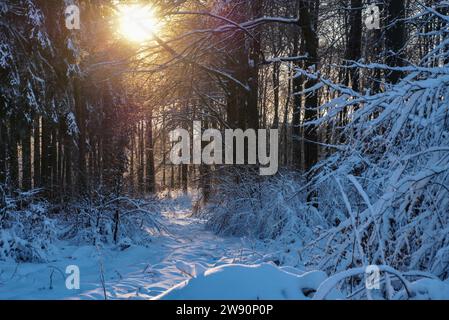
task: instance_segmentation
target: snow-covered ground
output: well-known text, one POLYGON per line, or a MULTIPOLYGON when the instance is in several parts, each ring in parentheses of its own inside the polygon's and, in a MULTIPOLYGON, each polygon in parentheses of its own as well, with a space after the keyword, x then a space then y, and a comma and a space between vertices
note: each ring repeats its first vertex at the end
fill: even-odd
MULTIPOLYGON (((314 271, 302 273, 296 272, 288 268, 281 268, 269 263, 263 263, 256 265, 250 265, 232 264, 216 267, 208 270, 203 273, 196 274, 194 278, 185 281, 176 286, 157 297, 157 299, 176 300, 208 299, 215 300, 299 300, 310 299, 322 283, 327 277, 326 273, 319 271, 314 271)), ((334 299, 340 299, 345 298, 335 290, 329 293, 329 298, 334 299)))
MULTIPOLYGON (((361 267, 340 272, 330 276, 322 271, 306 271, 287 266, 278 267, 271 261, 277 254, 269 252, 277 246, 266 246, 259 242, 245 238, 218 236, 205 228, 205 221, 191 218, 191 203, 187 201, 179 206, 171 207, 162 214, 161 221, 166 230, 160 235, 149 237, 150 242, 143 246, 132 245, 120 241, 119 245, 99 246, 75 246, 72 242, 62 241, 53 245, 57 248, 46 263, 14 263, 13 260, 0 261, 0 299, 105 299, 105 295, 110 299, 177 299, 181 300, 214 299, 274 300, 279 299, 344 299, 346 295, 338 290, 338 283, 351 276, 364 273, 365 269, 361 267), (68 266, 78 266, 80 273, 80 288, 71 290, 66 287, 66 280, 70 275, 65 273, 68 266)), ((382 270, 397 275, 401 282, 393 299, 449 299, 449 282, 437 280, 433 275, 400 273, 388 266, 381 266, 382 270)))
POLYGON ((58 243, 59 252, 47 263, 15 263, 0 261, 0 299, 104 299, 104 292, 101 279, 103 270, 105 288, 109 299, 148 299, 153 298, 189 278, 189 266, 197 264, 197 268, 210 268, 227 264, 241 263, 250 264, 261 259, 261 254, 255 251, 251 242, 244 239, 219 237, 204 229, 204 221, 189 218, 189 210, 166 213, 162 220, 168 231, 145 246, 132 246, 123 250, 118 246, 101 247, 87 246, 77 247, 64 242, 58 243), (70 265, 77 265, 80 270, 80 290, 68 290, 65 285, 66 269, 70 265))

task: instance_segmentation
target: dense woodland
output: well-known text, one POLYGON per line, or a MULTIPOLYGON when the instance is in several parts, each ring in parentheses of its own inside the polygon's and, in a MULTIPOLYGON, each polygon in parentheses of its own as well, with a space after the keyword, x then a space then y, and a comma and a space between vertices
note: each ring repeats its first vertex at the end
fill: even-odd
POLYGON ((84 196, 99 186, 105 192, 141 194, 171 188, 197 187, 197 176, 212 176, 213 173, 200 174, 198 168, 184 166, 174 167, 166 161, 169 148, 168 133, 171 128, 191 126, 194 119, 204 122, 203 128, 280 128, 282 132, 281 161, 285 168, 306 171, 334 151, 324 145, 345 142, 336 138, 340 128, 350 121, 351 107, 339 113, 337 123, 302 125, 324 116, 317 108, 339 94, 319 85, 319 81, 300 74, 298 70, 316 72, 319 76, 359 92, 380 92, 403 77, 403 71, 355 67, 356 62, 375 63, 397 67, 416 63, 442 40, 441 34, 429 35, 442 27, 444 20, 429 15, 408 22, 403 19, 420 11, 422 4, 411 1, 392 1, 382 6, 382 30, 366 31, 363 15, 364 1, 183 1, 175 3, 160 1, 151 2, 167 25, 157 39, 142 48, 118 39, 114 25, 114 1, 87 1, 78 3, 82 9, 81 31, 69 30, 65 27, 64 10, 68 4, 63 1, 2 1, 2 109, 1 180, 11 190, 41 188, 52 198, 84 196), (424 39, 408 38, 415 29, 430 34, 424 39))
MULTIPOLYGON (((45 201, 48 215, 76 216, 91 205, 104 208, 112 203, 113 241, 117 242, 128 230, 119 223, 121 210, 136 206, 133 199, 157 201, 161 195, 175 191, 195 193, 194 214, 208 218, 208 226, 218 234, 245 236, 279 242, 284 253, 277 263, 293 265, 298 254, 308 265, 331 273, 374 263, 390 266, 402 271, 420 270, 445 280, 449 274, 449 104, 449 2, 434 0, 375 0, 380 10, 380 29, 368 29, 365 23, 368 0, 143 0, 138 3, 151 5, 161 26, 148 42, 136 44, 122 37, 117 31, 117 1, 99 0, 52 1, 42 0, 0 0, 0 229, 8 230, 14 214, 38 201, 45 201), (279 129, 279 173, 271 177, 259 177, 256 166, 170 164, 170 131, 180 127, 192 131, 193 121, 201 121, 203 129, 279 129), (64 12, 69 4, 77 4, 81 10, 81 30, 67 30, 64 12)), ((95 223, 95 218, 74 217, 77 230, 95 223)), ((5 248, 0 259, 9 255, 5 248)), ((356 287, 353 278, 347 284, 356 287)))

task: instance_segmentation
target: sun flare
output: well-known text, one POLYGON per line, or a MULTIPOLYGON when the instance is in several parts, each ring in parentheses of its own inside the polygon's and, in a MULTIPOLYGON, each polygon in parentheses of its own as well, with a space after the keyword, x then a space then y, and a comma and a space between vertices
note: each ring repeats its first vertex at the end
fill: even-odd
POLYGON ((130 41, 138 43, 143 43, 152 39, 154 34, 158 32, 160 27, 154 12, 151 7, 140 5, 121 5, 119 8, 119 31, 121 35, 130 41))

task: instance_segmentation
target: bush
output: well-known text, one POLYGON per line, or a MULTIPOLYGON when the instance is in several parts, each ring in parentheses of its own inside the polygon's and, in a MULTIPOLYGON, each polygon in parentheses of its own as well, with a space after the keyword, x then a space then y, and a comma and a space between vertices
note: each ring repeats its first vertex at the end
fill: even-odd
POLYGON ((305 244, 326 221, 320 217, 314 206, 308 206, 304 195, 293 197, 296 191, 303 187, 302 178, 294 173, 281 173, 272 177, 261 177, 251 173, 238 175, 239 181, 235 179, 236 175, 231 173, 223 175, 214 193, 211 203, 205 208, 204 213, 208 220, 207 226, 220 235, 245 236, 259 239, 273 246, 274 250, 282 250, 269 259, 279 263, 286 263, 297 265, 300 261, 296 250, 305 244))
POLYGON ((3 202, 5 205, 0 216, 0 260, 12 259, 18 262, 42 262, 47 260, 48 254, 54 251, 55 247, 53 244, 57 238, 57 229, 55 221, 46 216, 49 206, 48 202, 41 201, 36 201, 34 198, 35 193, 29 193, 19 194, 16 198, 7 197, 3 192, 3 202))
POLYGON ((158 199, 155 198, 146 200, 140 198, 139 200, 126 197, 107 197, 97 193, 94 197, 73 203, 66 210, 65 219, 66 231, 60 236, 79 245, 92 245, 113 244, 118 245, 123 248, 128 247, 132 244, 143 245, 150 243, 152 240, 152 236, 163 231, 164 227, 160 221, 160 208, 158 199))

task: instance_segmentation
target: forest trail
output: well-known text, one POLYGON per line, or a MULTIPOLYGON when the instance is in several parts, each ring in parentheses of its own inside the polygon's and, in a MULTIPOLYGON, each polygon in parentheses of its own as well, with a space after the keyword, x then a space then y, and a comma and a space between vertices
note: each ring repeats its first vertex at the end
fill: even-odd
POLYGON ((159 257, 159 261, 151 266, 147 271, 154 274, 153 283, 149 285, 148 289, 150 289, 149 295, 153 297, 155 294, 159 294, 176 284, 189 278, 193 271, 195 265, 208 268, 231 263, 241 263, 246 264, 254 262, 262 257, 253 247, 249 240, 232 237, 223 237, 215 235, 214 233, 205 229, 204 221, 189 217, 191 212, 178 212, 168 218, 167 229, 169 234, 163 239, 161 239, 161 252, 166 252, 159 257))
POLYGON ((230 263, 252 264, 263 256, 253 249, 254 244, 246 239, 230 237, 220 237, 205 229, 205 221, 191 217, 189 209, 164 213, 162 218, 166 231, 163 235, 154 238, 152 242, 146 246, 132 246, 122 251, 115 246, 99 248, 87 246, 60 245, 58 254, 48 263, 35 263, 9 264, 0 262, 0 299, 13 299, 17 298, 28 299, 104 299, 105 291, 108 299, 152 299, 177 284, 189 278, 191 265, 208 268, 230 263), (77 265, 80 270, 80 290, 67 290, 65 283, 66 275, 64 271, 68 265, 77 265), (102 273, 104 277, 104 289, 102 283, 102 273))

